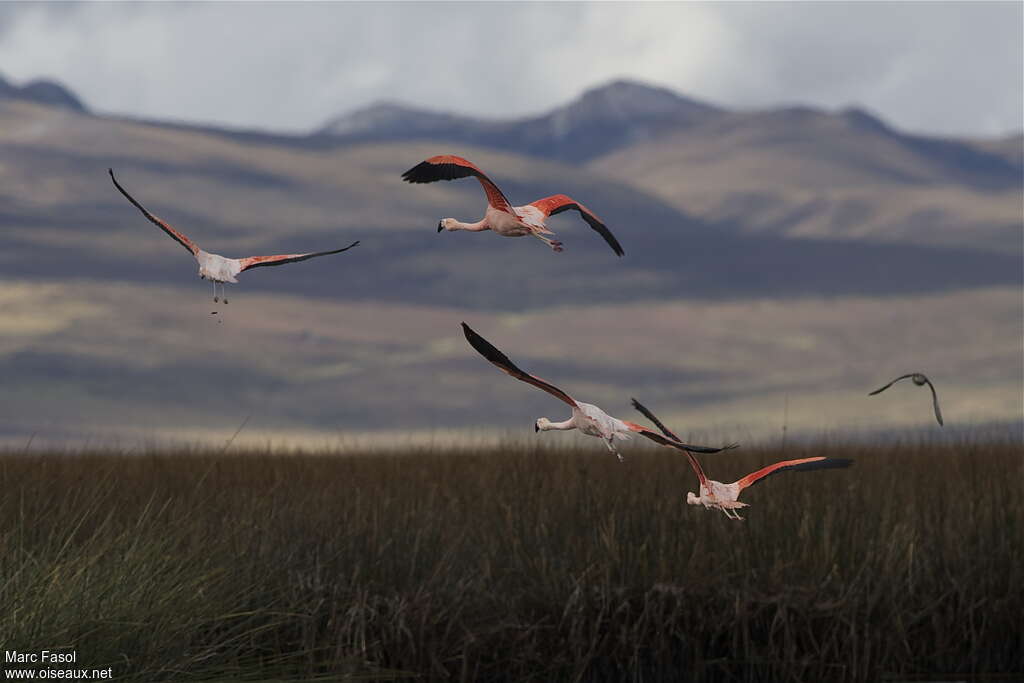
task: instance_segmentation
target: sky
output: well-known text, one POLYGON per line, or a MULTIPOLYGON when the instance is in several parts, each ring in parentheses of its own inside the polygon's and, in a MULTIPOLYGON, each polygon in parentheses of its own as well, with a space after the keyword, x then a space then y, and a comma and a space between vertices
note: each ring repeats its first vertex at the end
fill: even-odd
POLYGON ((8 3, 0 5, 0 74, 18 84, 42 76, 64 82, 95 111, 162 119, 297 132, 309 131, 335 116, 380 100, 398 101, 431 109, 500 118, 537 114, 569 101, 590 87, 623 77, 645 81, 730 108, 760 108, 796 103, 835 109, 856 104, 869 109, 901 129, 937 134, 993 136, 1021 130, 1024 112, 1024 2, 801 3, 249 3, 8 3))

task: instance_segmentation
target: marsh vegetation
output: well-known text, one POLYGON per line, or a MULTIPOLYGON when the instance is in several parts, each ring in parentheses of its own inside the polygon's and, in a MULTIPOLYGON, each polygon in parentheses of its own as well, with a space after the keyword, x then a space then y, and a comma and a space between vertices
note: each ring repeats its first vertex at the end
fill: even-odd
POLYGON ((162 453, 126 455, 103 453, 8 455, 0 457, 0 634, 6 649, 74 648, 88 667, 113 667, 115 680, 346 680, 356 678, 480 681, 722 681, 795 680, 874 681, 886 674, 993 673, 1019 670, 1024 645, 1023 460, 1018 441, 995 442, 790 445, 784 455, 776 447, 749 447, 703 459, 710 476, 727 482, 775 459, 820 455, 855 458, 853 469, 776 475, 746 492, 745 522, 683 503, 695 483, 686 461, 667 449, 633 448, 622 465, 600 448, 581 450, 520 445, 497 450, 448 453, 425 450, 386 454, 162 453))

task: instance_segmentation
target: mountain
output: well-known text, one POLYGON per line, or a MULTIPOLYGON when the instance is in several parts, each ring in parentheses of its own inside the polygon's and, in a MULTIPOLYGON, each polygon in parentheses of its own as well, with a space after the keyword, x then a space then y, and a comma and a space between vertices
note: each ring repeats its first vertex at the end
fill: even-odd
POLYGON ((509 121, 492 121, 423 110, 394 103, 379 103, 333 119, 315 132, 316 136, 328 138, 334 143, 348 144, 375 141, 416 140, 442 140, 517 152, 565 162, 583 162, 628 145, 655 137, 663 128, 688 126, 707 120, 721 111, 716 107, 681 96, 666 89, 653 87, 630 81, 621 80, 588 91, 571 103, 539 116, 509 121))
MULTIPOLYGON (((711 184, 692 168, 675 170, 711 195, 731 192, 759 174, 744 175, 745 164, 766 164, 776 144, 775 167, 758 167, 781 195, 851 186, 901 203, 912 188, 955 194, 965 225, 945 244, 844 234, 803 236, 779 230, 751 231, 743 221, 763 219, 755 208, 733 221, 713 221, 685 208, 651 176, 617 177, 605 161, 651 148, 648 142, 626 144, 583 165, 436 138, 338 143, 322 136, 270 136, 89 115, 19 97, 0 99, 0 432, 22 448, 31 435, 94 439, 226 439, 248 414, 247 436, 324 445, 358 431, 520 428, 533 439, 532 420, 554 409, 550 397, 505 378, 464 344, 458 323, 465 320, 525 367, 626 418, 630 394, 660 404, 672 421, 717 430, 732 441, 776 427, 786 404, 790 429, 930 423, 929 406, 865 399, 866 392, 910 366, 926 369, 939 387, 950 424, 1020 417, 1020 249, 978 249, 970 232, 989 208, 975 199, 1013 193, 997 186, 1000 170, 958 173, 953 155, 907 145, 871 115, 794 110, 756 113, 715 112, 657 129, 666 142, 690 130, 713 134, 724 160, 686 158, 720 180, 711 184), (536 240, 435 231, 439 217, 478 218, 484 197, 472 180, 416 186, 401 182, 400 173, 440 150, 472 157, 516 203, 560 191, 578 198, 603 218, 626 249, 621 260, 571 211, 549 222, 567 248, 555 255, 536 240), (107 167, 145 206, 210 250, 230 256, 330 249, 360 239, 362 245, 341 255, 246 273, 229 290, 231 305, 216 307, 190 256, 127 203, 110 184, 107 167)), ((386 109, 359 125, 379 131, 386 109)), ((662 145, 690 155, 695 141, 662 145)), ((998 154, 975 142, 960 141, 977 153, 998 154)), ((571 110, 573 122, 601 106, 571 110)), ((675 163, 650 151, 650 165, 675 163)))
POLYGON ((465 144, 579 165, 650 194, 685 213, 722 230, 833 240, 964 246, 994 250, 1023 251, 1020 192, 1024 179, 1020 135, 994 140, 942 138, 899 131, 874 114, 855 107, 832 112, 801 106, 749 111, 730 111, 637 82, 619 81, 589 90, 568 104, 541 115, 519 120, 488 120, 383 103, 336 118, 304 141, 330 148, 375 142, 430 141, 438 151, 465 144))
POLYGON ((87 113, 87 109, 80 99, 72 92, 61 84, 55 81, 43 79, 34 80, 21 87, 15 86, 0 75, 0 101, 7 99, 29 101, 82 113, 87 113))

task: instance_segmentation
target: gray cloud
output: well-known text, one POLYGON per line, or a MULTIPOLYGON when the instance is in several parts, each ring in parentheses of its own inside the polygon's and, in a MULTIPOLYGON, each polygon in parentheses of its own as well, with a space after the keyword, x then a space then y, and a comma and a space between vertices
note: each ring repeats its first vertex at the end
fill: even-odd
POLYGON ((1022 127, 1024 15, 1021 3, 586 3, 341 3, 17 4, 0 6, 0 72, 18 81, 47 75, 64 81, 97 110, 152 117, 304 131, 339 113, 384 98, 433 108, 496 117, 528 115, 561 104, 586 88, 622 75, 646 80, 731 107, 757 107, 796 102, 829 107, 861 104, 906 129, 959 134, 996 135, 1022 127))

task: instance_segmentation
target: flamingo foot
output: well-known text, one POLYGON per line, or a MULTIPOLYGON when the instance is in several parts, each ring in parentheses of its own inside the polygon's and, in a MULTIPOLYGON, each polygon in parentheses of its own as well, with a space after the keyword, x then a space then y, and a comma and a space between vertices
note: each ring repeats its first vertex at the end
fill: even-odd
POLYGON ((219 301, 219 297, 215 296, 213 299, 214 303, 218 303, 219 301))
POLYGON ((229 303, 227 298, 225 297, 223 300, 224 305, 229 303))

